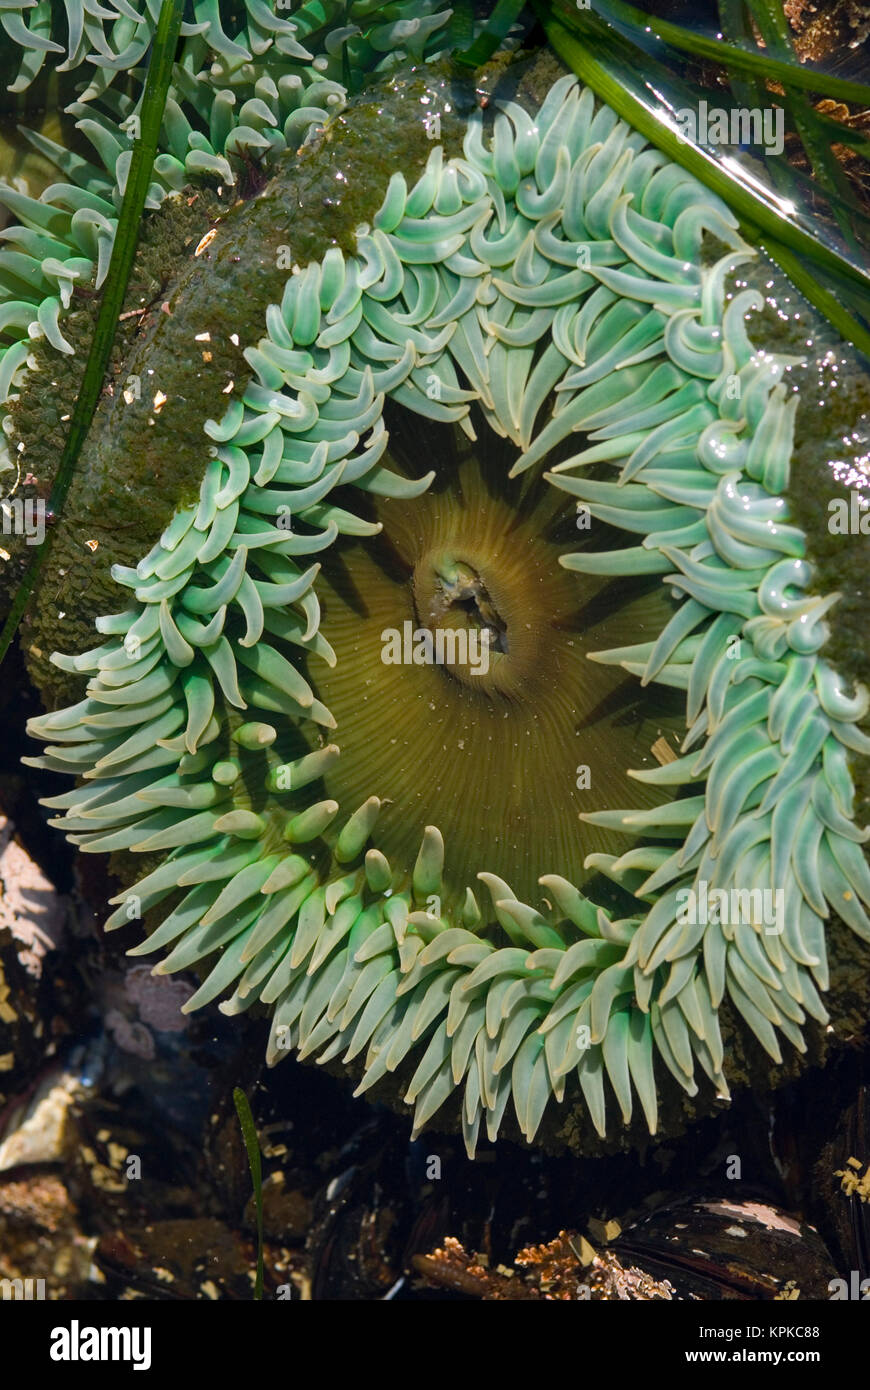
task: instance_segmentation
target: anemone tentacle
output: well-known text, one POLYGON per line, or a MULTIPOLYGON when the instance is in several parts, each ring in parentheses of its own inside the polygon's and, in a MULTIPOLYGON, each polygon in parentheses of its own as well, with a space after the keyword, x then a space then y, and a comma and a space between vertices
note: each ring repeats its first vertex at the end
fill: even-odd
MULTIPOLYGON (((204 61, 209 61, 211 74, 229 82, 249 80, 255 59, 259 70, 277 64, 282 73, 292 77, 295 65, 312 64, 315 77, 342 81, 347 70, 366 71, 378 66, 383 71, 431 56, 442 49, 451 8, 439 8, 438 0, 361 0, 311 0, 285 15, 291 4, 268 5, 262 0, 245 0, 242 23, 228 34, 216 0, 193 0, 193 20, 182 25, 183 49, 180 61, 186 71, 197 76, 204 61)), ((62 72, 89 65, 91 72, 84 100, 103 94, 118 74, 135 70, 146 57, 155 33, 160 6, 151 0, 137 7, 124 0, 65 0, 65 26, 48 0, 10 0, 0 15, 0 24, 13 44, 22 50, 20 70, 9 90, 24 91, 38 75, 49 55, 62 72)))
MULTIPOLYGON (((169 852, 166 859, 118 899, 110 929, 172 901, 169 913, 134 955, 168 950, 161 973, 215 959, 187 1010, 229 993, 220 1008, 231 1015, 261 1002, 273 1008, 268 1061, 288 1054, 358 1065, 364 1092, 399 1068, 413 1070, 404 1093, 419 1131, 458 1090, 467 1147, 473 1153, 481 1122, 495 1139, 509 1101, 528 1141, 574 1077, 599 1135, 607 1129, 606 1081, 626 1124, 637 1098, 651 1133, 657 1125, 656 1063, 692 1096, 698 1066, 722 1097, 728 1093, 718 1009, 726 996, 771 1058, 780 1060, 780 1035, 801 1051, 806 1017, 825 1023, 826 923, 832 908, 860 938, 870 941, 870 879, 855 818, 851 757, 870 748, 858 725, 870 702, 863 688, 850 693, 821 655, 836 594, 815 595, 803 536, 783 500, 793 443, 795 397, 785 389, 790 359, 754 348, 743 321, 754 294, 726 298, 726 275, 753 256, 720 200, 666 163, 570 76, 559 79, 535 114, 502 102, 490 138, 481 112, 469 118, 462 156, 447 157, 438 143, 413 187, 396 171, 373 224, 358 228, 355 255, 332 247, 321 260, 293 270, 246 359, 254 374, 242 397, 206 425, 199 504, 181 509, 137 567, 113 569, 128 606, 96 622, 102 645, 54 663, 89 680, 79 704, 29 721, 29 732, 49 746, 30 764, 80 777, 79 787, 46 803, 63 813, 55 822, 82 851, 169 852), (386 402, 473 436, 477 417, 516 451, 512 475, 535 469, 580 432, 585 447, 543 472, 548 484, 638 541, 619 550, 564 553, 567 572, 658 576, 673 602, 657 640, 595 653, 596 661, 686 694, 684 756, 636 777, 671 798, 653 809, 590 811, 585 822, 638 838, 633 850, 586 860, 635 900, 622 917, 555 872, 543 872, 541 903, 522 902, 503 878, 484 870, 455 905, 444 875, 451 842, 428 825, 414 863, 392 863, 378 847, 379 788, 358 808, 328 795, 329 770, 342 759, 316 674, 337 660, 320 624, 320 566, 340 536, 372 536, 380 527, 352 509, 352 491, 402 502, 423 495, 436 473, 409 479, 387 467, 386 402), (690 895, 736 891, 748 907, 738 923, 686 910, 690 895), (784 909, 771 931, 755 890, 783 890, 784 909)), ((80 235, 53 210, 18 202, 16 212, 34 230, 80 235)), ((109 180, 87 220, 91 267, 113 210, 109 180)), ((207 166, 185 163, 183 126, 176 122, 165 187, 207 166)), ((2 362, 8 377, 21 365, 12 347, 2 362)), ((53 308, 42 330, 60 333, 53 308)))

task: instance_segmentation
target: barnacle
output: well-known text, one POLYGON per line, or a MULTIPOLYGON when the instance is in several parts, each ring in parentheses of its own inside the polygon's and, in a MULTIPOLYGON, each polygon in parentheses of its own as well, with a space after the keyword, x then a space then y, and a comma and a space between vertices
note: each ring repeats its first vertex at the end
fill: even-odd
MULTIPOLYGON (((473 1153, 481 1122, 495 1139, 509 1103, 530 1142, 549 1102, 577 1086, 595 1130, 606 1133, 608 1090, 627 1125, 636 1099, 654 1132, 662 1071, 693 1096, 699 1067, 722 1097, 729 1093, 719 1012, 725 998, 775 1062, 782 1037, 800 1051, 807 1016, 824 1024, 830 910, 870 942, 870 880, 854 815, 853 755, 866 753, 867 691, 850 691, 822 654, 836 594, 815 594, 803 535, 785 503, 797 400, 784 384, 789 359, 751 343, 745 322, 756 292, 729 293, 729 275, 753 257, 727 208, 565 75, 553 80, 539 105, 504 98, 495 116, 449 113, 453 90, 424 72, 395 81, 418 152, 393 170, 347 244, 311 245, 288 224, 295 257, 243 352, 249 379, 200 432, 201 479, 142 558, 112 568, 120 609, 95 621, 102 645, 52 662, 88 684, 80 701, 29 722, 47 749, 30 764, 79 777, 76 788, 47 802, 82 851, 146 854, 149 871, 118 898, 108 929, 145 915, 159 923, 133 955, 167 950, 158 972, 200 967, 202 983, 186 1009, 220 998, 228 1015, 262 1002, 272 1010, 269 1062, 290 1052, 355 1069, 363 1093, 398 1072, 418 1131, 457 1091, 466 1143, 473 1153), (382 643, 405 623, 487 637, 489 670, 385 664, 382 643), (626 674, 648 687, 632 809, 606 727, 625 702, 626 674), (673 724, 678 700, 682 752, 657 766, 649 745, 673 724), (737 892, 740 919, 685 907, 737 892), (764 910, 763 889, 784 894, 774 930, 764 910), (574 782, 578 763, 592 771, 588 790, 574 782)), ((32 288, 6 300, 0 398, 15 396, 39 334, 61 355, 72 282, 104 276, 128 155, 110 124, 133 109, 111 92, 111 105, 75 110, 106 171, 55 149, 67 182, 37 200, 7 189, 22 260, 0 272, 32 288)), ((176 85, 151 198, 155 206, 203 176, 230 183, 242 152, 304 148, 300 165, 336 156, 346 91, 313 62, 290 81, 236 69, 252 92, 238 111, 222 67, 205 82, 176 85)), ((243 208, 196 248, 218 268, 258 230, 243 208)), ((192 354, 211 339, 201 318, 180 306, 192 354)), ((155 413, 172 394, 158 370, 152 380, 155 413)), ((293 186, 297 216, 305 216, 304 178, 293 186)), ((371 102, 395 117, 384 88, 371 102)))

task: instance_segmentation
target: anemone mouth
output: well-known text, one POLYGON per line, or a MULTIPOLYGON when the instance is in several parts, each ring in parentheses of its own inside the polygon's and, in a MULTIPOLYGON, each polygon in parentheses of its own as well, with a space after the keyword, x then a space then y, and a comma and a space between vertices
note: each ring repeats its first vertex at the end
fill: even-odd
POLYGON ((636 683, 618 668, 593 662, 590 653, 656 637, 674 610, 658 584, 573 574, 558 563, 589 535, 577 530, 578 512, 559 491, 530 473, 509 478, 517 447, 494 435, 478 413, 473 443, 458 427, 426 421, 396 406, 389 412, 389 462, 409 476, 422 458, 435 468, 435 480, 419 498, 374 500, 365 515, 381 529, 376 537, 338 542, 324 553, 316 588, 322 609, 320 630, 336 653, 335 667, 310 677, 336 722, 335 739, 342 751, 323 778, 326 792, 344 805, 357 805, 373 794, 382 802, 376 842, 391 862, 411 869, 426 824, 439 825, 446 839, 442 902, 457 905, 482 869, 497 874, 531 902, 540 896, 539 877, 557 869, 577 883, 587 880, 586 857, 615 847, 621 837, 578 823, 581 811, 615 809, 638 794, 624 767, 659 766, 651 749, 679 736, 679 701, 661 687, 639 701, 636 683))
MULTIPOLYGON (((754 348, 744 321, 757 296, 727 291, 728 274, 750 257, 728 210, 565 77, 553 83, 537 111, 504 101, 490 129, 478 111, 465 124, 462 156, 434 142, 412 186, 397 169, 347 255, 336 245, 291 270, 260 338, 243 349, 252 379, 219 419, 206 420, 201 490, 136 565, 113 568, 128 606, 97 621, 103 645, 55 664, 90 678, 83 700, 29 725, 49 746, 37 765, 80 775, 81 785, 50 802, 81 849, 169 855, 121 897, 109 928, 162 907, 160 924, 134 955, 169 949, 160 971, 210 964, 189 1009, 226 994, 224 1012, 271 1006, 270 1063, 290 1052, 362 1069, 362 1091, 414 1065, 405 1095, 420 1130, 458 1088, 469 1151, 482 1125, 496 1138, 509 1100, 530 1142, 551 1097, 563 1102, 570 1082, 599 1135, 614 1099, 626 1126, 638 1098, 650 1131, 658 1124, 657 1067, 692 1097, 699 1068, 722 1098, 729 1092, 719 1006, 727 999, 776 1064, 782 1037, 802 1051, 807 1020, 826 1023, 826 921, 833 907, 859 938, 870 941, 870 879, 855 818, 851 758, 870 749, 858 726, 870 703, 863 688, 851 692, 821 656, 836 595, 820 595, 785 503, 796 403, 786 390, 788 360, 754 348), (605 736, 627 719, 637 747, 631 796, 605 736), (680 698, 683 745, 656 756, 671 695, 680 698), (449 660, 414 659, 415 629, 452 638, 449 660), (656 692, 633 730, 625 676, 656 692), (591 868, 620 890, 605 903, 582 876, 591 868), (382 659, 405 629, 411 624, 411 660, 382 659)), ((11 381, 21 353, 2 365, 11 381)))

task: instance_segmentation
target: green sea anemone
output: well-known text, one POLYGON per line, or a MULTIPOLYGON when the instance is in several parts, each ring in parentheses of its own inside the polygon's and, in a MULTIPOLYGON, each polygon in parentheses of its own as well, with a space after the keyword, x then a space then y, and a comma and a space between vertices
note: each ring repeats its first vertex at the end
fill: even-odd
MULTIPOLYGON (((575 1082, 598 1134, 613 1126, 607 1095, 628 1125, 636 1097, 654 1133, 662 1068, 694 1096, 698 1066, 721 1097, 729 1094, 719 1010, 726 999, 774 1062, 783 1038, 802 1052, 807 1016, 824 1024, 830 911, 870 942, 870 878, 854 816, 853 756, 867 753, 867 691, 847 686, 822 654, 837 593, 816 594, 804 539, 785 502, 797 404, 788 357, 752 343, 745 320, 760 298, 732 282, 753 257, 727 207, 565 75, 549 78, 539 99, 508 76, 493 119, 438 68, 397 74, 353 102, 328 64, 352 39, 323 29, 321 59, 294 51, 305 25, 270 49, 263 74, 207 36, 220 62, 196 78, 182 63, 167 113, 151 204, 170 209, 204 181, 231 187, 254 152, 269 180, 191 243, 163 315, 125 366, 143 389, 105 401, 81 463, 77 564, 95 498, 122 498, 127 467, 173 503, 163 531, 143 556, 132 486, 102 549, 139 553, 111 569, 118 610, 96 618, 101 645, 51 662, 87 686, 77 702, 30 721, 29 732, 49 746, 30 765, 77 776, 77 788, 46 802, 80 850, 147 855, 147 873, 118 898, 108 929, 145 915, 155 927, 133 955, 169 950, 156 971, 201 970, 191 1010, 222 996, 229 1015, 263 1002, 273 1014, 267 1055, 341 1060, 366 1092, 397 1072, 419 1131, 457 1091, 467 1147, 498 1135, 509 1101, 527 1140, 575 1082), (191 496, 173 478, 166 419, 177 421, 191 496), (440 664, 426 641, 453 634, 440 664)), ((17 392, 39 389, 34 337, 60 358, 75 355, 64 328, 74 284, 101 282, 129 157, 116 125, 135 114, 131 98, 112 93, 74 111, 101 164, 51 147, 66 180, 36 199, 10 188, 0 194, 17 219, 14 251, 0 270, 6 290, 0 386, 14 455, 17 392)), ((365 30, 365 67, 397 42, 404 7, 391 5, 389 32, 365 30)), ((35 632, 56 631, 57 592, 42 588, 35 632)), ((264 36, 262 12, 248 0, 250 49, 264 36)))

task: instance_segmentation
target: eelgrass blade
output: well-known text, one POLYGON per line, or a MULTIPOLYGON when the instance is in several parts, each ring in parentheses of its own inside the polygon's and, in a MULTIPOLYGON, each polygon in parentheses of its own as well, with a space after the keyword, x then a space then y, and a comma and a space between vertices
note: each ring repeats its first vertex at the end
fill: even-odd
POLYGON ((866 133, 860 129, 855 129, 821 112, 815 113, 821 126, 825 131, 831 145, 841 144, 856 151, 866 160, 870 161, 870 139, 866 133))
MULTIPOLYGON (((851 227, 850 218, 857 205, 844 173, 815 121, 815 113, 805 92, 790 90, 791 81, 790 77, 786 86, 787 95, 784 103, 792 118, 817 181, 827 193, 832 211, 844 237, 854 250, 857 246, 851 227)), ((787 22, 778 0, 747 0, 764 42, 773 56, 785 62, 793 53, 787 22)))
MULTIPOLYGON (((735 43, 707 37, 668 21, 655 17, 623 0, 596 0, 595 10, 622 32, 632 37, 643 31, 653 34, 673 47, 693 55, 756 77, 761 81, 774 81, 844 102, 870 106, 870 86, 824 72, 807 64, 784 61, 773 56, 747 50, 735 43)), ((577 6, 569 0, 555 0, 552 8, 559 18, 568 25, 578 14, 577 6)))
MULTIPOLYGON (((741 46, 755 58, 763 58, 757 51, 744 0, 719 0, 718 6, 719 20, 725 38, 730 42, 741 46)), ((729 76, 731 90, 736 102, 744 108, 752 110, 761 110, 764 101, 763 92, 768 96, 769 90, 765 81, 759 81, 755 76, 741 75, 735 64, 723 59, 729 76)), ((794 200, 799 197, 797 175, 789 160, 784 158, 770 157, 766 159, 766 166, 775 187, 782 193, 786 193, 794 200)))
MULTIPOLYGON (((753 38, 748 26, 744 0, 718 0, 719 23, 724 42, 717 43, 717 47, 727 51, 732 47, 743 50, 753 58, 761 57, 756 51, 753 38)), ((760 109, 762 88, 768 73, 748 73, 724 55, 718 60, 727 66, 732 93, 737 101, 746 108, 760 109)))
MULTIPOLYGON (((163 0, 153 43, 141 108, 140 135, 134 145, 110 262, 92 342, 49 501, 49 509, 56 520, 60 518, 79 455, 93 420, 103 385, 135 255, 141 221, 149 185, 184 12, 184 0, 163 0)), ((18 589, 0 637, 0 661, 4 659, 52 546, 55 530, 49 529, 18 589)))
POLYGON ((470 46, 473 40, 474 17, 471 0, 454 0, 453 13, 450 24, 450 44, 454 52, 463 52, 470 46))
POLYGON ((261 1300, 263 1296, 264 1256, 262 1183, 262 1173, 259 1143, 251 1110, 247 1097, 241 1088, 236 1087, 233 1091, 233 1098, 246 1148, 253 1186, 257 1227, 258 1254, 254 1296, 255 1300, 261 1300))
POLYGON ((503 43, 525 6, 526 0, 498 0, 484 28, 467 50, 454 54, 455 60, 463 65, 476 68, 486 63, 503 43))

